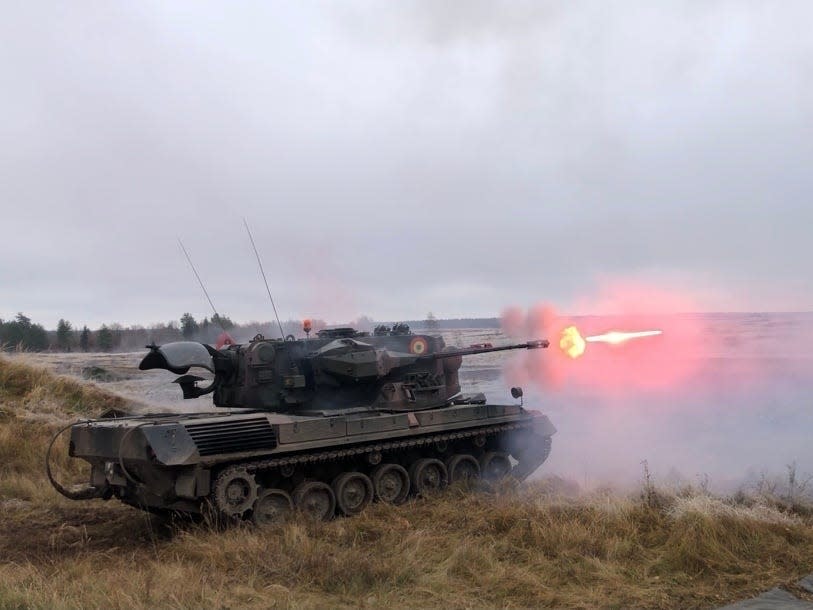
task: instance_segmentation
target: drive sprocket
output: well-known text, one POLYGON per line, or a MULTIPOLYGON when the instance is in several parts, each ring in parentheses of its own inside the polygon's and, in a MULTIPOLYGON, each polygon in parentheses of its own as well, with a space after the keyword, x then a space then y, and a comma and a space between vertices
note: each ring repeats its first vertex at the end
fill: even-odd
POLYGON ((251 508, 257 498, 258 488, 254 475, 249 473, 244 467, 234 466, 225 469, 217 476, 212 493, 216 508, 222 513, 228 516, 237 516, 241 515, 251 508))

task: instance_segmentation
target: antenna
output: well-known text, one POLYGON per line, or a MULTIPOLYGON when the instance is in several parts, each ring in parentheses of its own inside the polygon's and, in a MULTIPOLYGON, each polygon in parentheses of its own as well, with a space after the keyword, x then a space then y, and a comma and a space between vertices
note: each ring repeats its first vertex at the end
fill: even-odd
POLYGON ((264 271, 263 266, 250 230, 245 218, 242 219, 247 232, 257 260, 262 277, 264 281, 268 296, 272 306, 282 339, 284 339, 284 332, 271 294, 266 275, 264 271))
POLYGON ((214 313, 214 319, 224 332, 226 332, 219 315, 203 283, 181 239, 178 237, 178 242, 182 249, 184 254, 208 301, 214 313))

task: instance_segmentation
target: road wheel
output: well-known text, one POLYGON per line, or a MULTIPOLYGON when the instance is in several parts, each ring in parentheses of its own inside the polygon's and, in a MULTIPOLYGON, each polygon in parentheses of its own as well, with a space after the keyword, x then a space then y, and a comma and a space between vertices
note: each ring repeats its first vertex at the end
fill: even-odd
POLYGON ((364 510, 372 501, 373 497, 373 484, 369 477, 360 472, 345 472, 338 475, 334 480, 332 484, 332 488, 336 498, 336 502, 339 509, 343 514, 349 516, 357 514, 364 510))
POLYGON ((329 520, 334 516, 336 504, 336 498, 330 486, 322 482, 314 481, 308 481, 302 483, 296 487, 293 493, 293 501, 296 508, 307 516, 315 520, 329 520))
POLYGON ((441 461, 433 458, 422 458, 413 463, 410 469, 410 475, 411 485, 415 494, 423 496, 427 494, 441 489, 447 485, 448 481, 448 475, 446 467, 441 461))
POLYGON ((470 482, 480 477, 480 466, 478 462, 472 455, 466 454, 456 454, 447 459, 446 466, 450 483, 465 482, 470 482))
POLYGON ((257 497, 258 486, 253 475, 249 474, 243 467, 232 467, 224 470, 217 477, 214 487, 214 496, 217 509, 227 516, 236 516, 242 514, 252 507, 257 497))
POLYGON ((482 457, 480 461, 480 470, 483 478, 490 480, 497 480, 503 478, 511 473, 512 467, 508 454, 503 452, 487 452, 482 457))
POLYGON ((284 522, 290 515, 293 509, 293 501, 288 493, 279 489, 269 489, 260 493, 253 506, 252 521, 257 525, 262 527, 274 525, 284 522))
POLYGON ((397 505, 403 503, 408 496, 410 489, 410 479, 406 469, 397 464, 391 463, 386 463, 378 466, 372 473, 372 482, 374 489, 376 498, 380 501, 397 505))

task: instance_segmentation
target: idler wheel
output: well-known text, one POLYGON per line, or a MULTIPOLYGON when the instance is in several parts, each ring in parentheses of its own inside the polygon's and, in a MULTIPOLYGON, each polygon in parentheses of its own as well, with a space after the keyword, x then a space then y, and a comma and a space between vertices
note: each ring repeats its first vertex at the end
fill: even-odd
POLYGON ((258 487, 253 475, 249 474, 244 468, 234 467, 222 471, 215 482, 214 489, 214 495, 216 506, 223 514, 230 516, 240 515, 252 507, 257 497, 258 487))
POLYGON ((409 475, 405 468, 398 464, 390 463, 386 463, 378 466, 372 473, 372 482, 375 492, 376 498, 380 501, 393 504, 401 504, 407 499, 410 489, 410 480, 409 475))
POLYGON ((438 459, 430 458, 422 458, 413 463, 410 469, 410 478, 412 488, 417 495, 423 496, 429 493, 440 490, 448 484, 448 473, 445 464, 438 459))
POLYGON ((466 454, 456 454, 447 459, 446 466, 450 483, 465 482, 470 482, 480 477, 480 466, 478 462, 472 455, 466 454))
POLYGON ((293 502, 290 495, 286 492, 280 489, 269 489, 260 493, 253 506, 252 519, 255 525, 262 527, 272 526, 284 522, 293 510, 293 502))
POLYGON ((508 454, 503 452, 487 452, 482 457, 480 461, 480 468, 483 478, 491 480, 497 480, 503 478, 511 473, 512 467, 508 454))
POLYGON ((349 516, 357 514, 364 510, 372 501, 373 497, 373 484, 369 477, 360 472, 345 472, 338 475, 334 480, 332 484, 332 488, 336 497, 336 503, 340 511, 345 515, 349 516))
POLYGON ((293 501, 296 508, 307 516, 315 520, 328 520, 332 518, 335 512, 336 504, 336 498, 333 491, 330 486, 322 482, 314 481, 306 481, 297 486, 294 490, 293 495, 293 501))

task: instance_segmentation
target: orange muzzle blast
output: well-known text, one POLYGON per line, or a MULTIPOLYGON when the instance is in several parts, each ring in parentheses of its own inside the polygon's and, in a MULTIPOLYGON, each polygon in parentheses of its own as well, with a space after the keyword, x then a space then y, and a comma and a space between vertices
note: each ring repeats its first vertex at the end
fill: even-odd
POLYGON ((618 345, 626 342, 630 340, 663 334, 661 330, 631 331, 611 331, 598 335, 583 337, 576 326, 569 326, 562 330, 559 343, 560 348, 570 357, 575 359, 581 356, 585 352, 587 343, 605 343, 614 345, 618 345))

